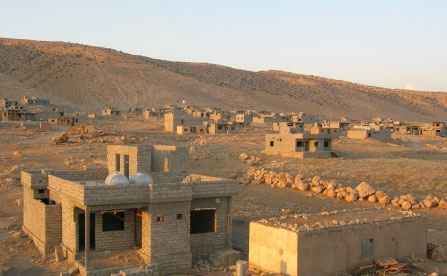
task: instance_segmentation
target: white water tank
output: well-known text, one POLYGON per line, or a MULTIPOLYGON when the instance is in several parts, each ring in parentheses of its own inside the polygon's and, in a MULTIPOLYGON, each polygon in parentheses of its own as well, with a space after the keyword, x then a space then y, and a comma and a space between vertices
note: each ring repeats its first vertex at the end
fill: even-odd
POLYGON ((132 176, 130 176, 130 182, 131 184, 140 185, 149 185, 154 183, 152 176, 147 174, 138 172, 136 175, 132 176))
POLYGON ((129 179, 118 172, 114 172, 114 173, 108 175, 105 181, 105 184, 108 185, 121 185, 121 186, 125 185, 129 185, 129 179))

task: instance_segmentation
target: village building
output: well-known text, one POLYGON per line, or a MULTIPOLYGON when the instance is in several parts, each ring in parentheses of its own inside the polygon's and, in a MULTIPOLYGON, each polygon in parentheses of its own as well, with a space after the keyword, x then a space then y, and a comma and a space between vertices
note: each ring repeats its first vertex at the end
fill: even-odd
POLYGON ((59 116, 57 117, 49 118, 48 121, 51 124, 63 126, 73 126, 79 123, 79 117, 75 116, 59 116))
POLYGON ((234 115, 233 122, 242 126, 246 126, 252 123, 253 117, 253 116, 251 113, 243 111, 237 111, 234 115))
POLYGON ((118 256, 124 252, 138 256, 139 263, 131 263, 136 266, 149 265, 157 268, 161 275, 190 271, 193 262, 221 251, 228 251, 231 247, 232 220, 230 211, 232 198, 239 190, 239 186, 233 180, 208 176, 187 174, 184 170, 184 165, 187 160, 187 149, 182 147, 159 145, 108 145, 107 150, 107 160, 108 172, 92 171, 22 171, 21 178, 23 189, 23 231, 30 236, 41 253, 47 255, 55 250, 62 250, 64 255, 78 263, 82 275, 109 275, 123 268, 119 266, 109 267, 111 258, 118 256))
POLYGON ((293 276, 310 276, 343 275, 359 267, 371 264, 379 259, 412 257, 421 258, 425 257, 427 248, 426 231, 423 218, 415 213, 381 209, 355 209, 342 211, 324 212, 316 214, 286 214, 280 217, 259 220, 250 223, 249 232, 249 263, 251 267, 264 271, 293 276))
MULTIPOLYGON (((254 113, 252 120, 253 124, 271 124, 274 122, 282 121, 281 120, 281 115, 280 117, 277 113, 265 111, 261 111, 255 114, 254 113)), ((287 120, 282 120, 285 121, 287 120)))
POLYGON ((164 130, 167 132, 175 133, 179 130, 178 126, 181 126, 183 128, 182 132, 189 132, 188 130, 184 130, 188 128, 193 130, 199 127, 203 126, 203 120, 200 118, 193 117, 188 113, 182 110, 174 109, 164 113, 164 130))
POLYGON ((5 98, 0 98, 0 109, 5 109, 17 107, 19 106, 19 103, 16 101, 5 98))
POLYGON ((326 133, 322 133, 314 134, 307 131, 304 131, 300 128, 295 128, 286 126, 279 129, 279 133, 271 134, 266 134, 265 141, 265 148, 264 153, 270 155, 280 155, 285 157, 302 158, 310 158, 331 157, 332 153, 332 139, 330 135, 326 133))
POLYGON ((363 140, 367 139, 371 137, 371 132, 369 129, 363 128, 351 128, 353 129, 348 129, 346 133, 346 137, 350 139, 363 140))
POLYGON ((211 121, 207 123, 207 133, 211 135, 222 134, 228 134, 237 130, 241 127, 241 125, 231 122, 219 121, 217 122, 211 121))
POLYGON ((279 132, 281 128, 292 128, 299 129, 303 131, 304 131, 304 124, 300 122, 285 122, 281 121, 283 122, 273 122, 272 125, 272 130, 275 132, 279 132))
POLYGON ((120 110, 113 108, 115 107, 109 106, 105 106, 102 111, 102 113, 101 111, 102 116, 119 116, 121 114, 120 110))
POLYGON ((21 104, 24 105, 35 105, 48 106, 50 105, 50 101, 47 99, 42 98, 35 96, 29 96, 23 95, 25 96, 21 96, 20 101, 21 104))
POLYGON ((0 121, 32 121, 36 119, 36 118, 35 114, 26 110, 22 107, 22 106, 19 105, 15 106, 11 106, 7 108, 0 110, 0 121))
POLYGON ((397 132, 404 135, 420 136, 433 137, 442 137, 447 136, 447 128, 445 122, 433 122, 429 123, 406 123, 396 127, 395 130, 397 132))

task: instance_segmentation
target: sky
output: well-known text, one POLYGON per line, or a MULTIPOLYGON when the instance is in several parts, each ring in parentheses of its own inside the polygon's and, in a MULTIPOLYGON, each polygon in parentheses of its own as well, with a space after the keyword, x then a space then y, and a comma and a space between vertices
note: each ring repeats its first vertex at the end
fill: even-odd
POLYGON ((72 1, 50 0, 0 0, 0 37, 74 42, 117 49, 129 53, 170 60, 215 63, 253 71, 274 69, 321 76, 392 88, 447 91, 447 0, 318 0, 307 1, 295 0, 227 0, 223 1, 201 0, 120 0, 82 0, 72 1))

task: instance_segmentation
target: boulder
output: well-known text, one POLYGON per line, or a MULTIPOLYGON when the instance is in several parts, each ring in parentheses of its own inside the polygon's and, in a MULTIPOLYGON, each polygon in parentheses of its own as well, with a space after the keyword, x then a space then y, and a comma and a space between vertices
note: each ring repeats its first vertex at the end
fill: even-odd
POLYGON ((443 199, 442 198, 439 202, 438 207, 442 209, 447 209, 447 200, 443 199))
POLYGON ((376 196, 375 195, 371 195, 368 197, 368 201, 372 203, 376 203, 378 201, 376 196))
POLYGON ((404 201, 401 205, 401 209, 407 211, 411 209, 412 208, 412 204, 408 201, 404 201))
POLYGON ((354 189, 359 193, 359 197, 364 199, 374 194, 375 194, 376 190, 366 182, 362 182, 354 189))
POLYGON ((395 207, 399 208, 400 206, 399 198, 394 198, 391 200, 391 204, 395 207))
POLYGON ((438 204, 434 198, 430 195, 428 195, 422 202, 425 208, 433 208, 437 206, 438 204))
POLYGON ((347 193, 345 197, 345 200, 348 202, 353 202, 358 200, 359 198, 359 193, 356 191, 352 191, 354 192, 347 193))
POLYGON ((330 188, 326 190, 325 191, 325 195, 330 198, 335 198, 337 195, 334 189, 330 188))
POLYGON ((312 185, 311 187, 311 191, 317 194, 321 193, 322 191, 323 193, 323 189, 322 185, 318 185, 320 184, 316 185, 312 185))
POLYGON ((385 195, 385 196, 378 198, 378 202, 382 205, 385 206, 391 203, 391 200, 389 196, 385 195))
POLYGON ((383 197, 387 196, 388 195, 384 192, 379 190, 380 191, 376 191, 375 196, 376 196, 378 200, 383 197))

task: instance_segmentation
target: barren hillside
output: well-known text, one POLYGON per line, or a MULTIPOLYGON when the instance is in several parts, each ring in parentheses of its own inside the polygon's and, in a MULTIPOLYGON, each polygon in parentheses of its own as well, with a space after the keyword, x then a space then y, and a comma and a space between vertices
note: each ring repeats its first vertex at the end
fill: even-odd
POLYGON ((213 64, 173 62, 132 55, 109 49, 62 42, 46 42, 0 38, 0 96, 17 97, 22 94, 46 96, 57 103, 80 108, 84 110, 100 109, 104 104, 111 104, 123 108, 134 106, 146 107, 175 102, 183 99, 195 104, 228 108, 245 108, 266 109, 278 111, 303 111, 310 114, 317 114, 331 118, 346 116, 353 118, 369 118, 374 116, 391 117, 399 119, 416 120, 445 119, 447 115, 447 93, 421 92, 387 89, 356 84, 348 82, 278 71, 268 71, 252 72, 213 64))

